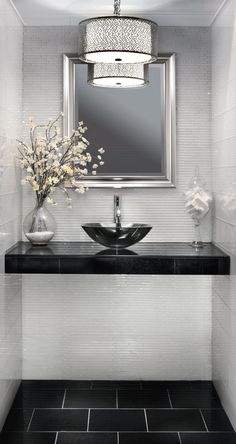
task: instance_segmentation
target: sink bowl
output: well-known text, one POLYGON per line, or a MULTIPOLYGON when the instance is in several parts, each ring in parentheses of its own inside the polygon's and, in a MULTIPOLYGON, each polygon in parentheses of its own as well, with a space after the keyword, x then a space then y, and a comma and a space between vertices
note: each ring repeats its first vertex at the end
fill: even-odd
POLYGON ((90 223, 88 224, 82 225, 82 227, 86 233, 90 236, 90 238, 102 245, 114 249, 125 248, 135 244, 144 238, 148 234, 152 227, 148 225, 144 224, 131 224, 119 226, 115 225, 116 224, 105 225, 101 223, 90 223))

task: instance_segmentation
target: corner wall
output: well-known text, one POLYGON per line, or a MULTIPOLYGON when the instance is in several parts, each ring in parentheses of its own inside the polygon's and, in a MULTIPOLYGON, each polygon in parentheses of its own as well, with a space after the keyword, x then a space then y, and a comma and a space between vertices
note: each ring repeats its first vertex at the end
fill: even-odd
POLYGON ((236 5, 235 0, 228 0, 212 26, 212 118, 213 122, 212 133, 212 163, 213 185, 215 200, 215 209, 213 217, 214 226, 213 241, 228 252, 231 257, 231 275, 227 277, 223 276, 214 277, 213 282, 213 379, 221 398, 223 404, 235 428, 236 426, 236 5))
POLYGON ((22 66, 23 44, 23 26, 9 0, 0 0, 0 58, 1 62, 0 71, 0 431, 3 424, 21 379, 22 353, 21 330, 21 281, 19 276, 4 276, 4 255, 6 250, 21 238, 21 194, 19 172, 15 164, 16 143, 15 139, 20 136, 22 121, 22 66))

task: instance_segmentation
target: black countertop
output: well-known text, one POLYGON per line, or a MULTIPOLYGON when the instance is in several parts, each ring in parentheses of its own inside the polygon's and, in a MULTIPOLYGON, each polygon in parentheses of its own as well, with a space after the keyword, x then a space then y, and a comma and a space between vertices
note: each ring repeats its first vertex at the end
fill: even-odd
POLYGON ((142 242, 130 248, 122 250, 112 250, 106 249, 98 244, 91 242, 52 242, 46 247, 33 247, 29 242, 20 242, 5 253, 5 269, 6 273, 45 273, 78 274, 216 274, 229 274, 230 270, 230 257, 212 244, 206 244, 204 248, 196 250, 187 243, 146 243, 142 242))

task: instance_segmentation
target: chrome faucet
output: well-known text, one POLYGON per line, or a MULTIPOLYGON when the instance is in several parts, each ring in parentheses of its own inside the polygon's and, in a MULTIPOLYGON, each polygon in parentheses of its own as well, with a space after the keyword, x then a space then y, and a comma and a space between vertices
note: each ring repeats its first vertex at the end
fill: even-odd
POLYGON ((116 225, 117 228, 120 228, 121 226, 121 212, 120 203, 120 199, 119 195, 115 195, 114 198, 114 221, 116 225))

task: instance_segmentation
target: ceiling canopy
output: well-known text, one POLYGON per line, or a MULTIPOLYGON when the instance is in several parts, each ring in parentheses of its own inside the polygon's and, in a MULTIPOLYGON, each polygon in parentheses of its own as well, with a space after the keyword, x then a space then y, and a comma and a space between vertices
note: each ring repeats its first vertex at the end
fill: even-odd
MULTIPOLYGON (((159 25, 164 26, 209 26, 225 0, 123 0, 122 9, 122 14, 126 15, 141 16, 148 19, 157 20, 159 25)), ((112 0, 12 0, 17 10, 21 16, 25 24, 30 26, 77 25, 80 20, 101 15, 108 15, 111 13, 113 2, 112 0)))

